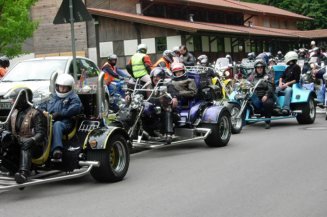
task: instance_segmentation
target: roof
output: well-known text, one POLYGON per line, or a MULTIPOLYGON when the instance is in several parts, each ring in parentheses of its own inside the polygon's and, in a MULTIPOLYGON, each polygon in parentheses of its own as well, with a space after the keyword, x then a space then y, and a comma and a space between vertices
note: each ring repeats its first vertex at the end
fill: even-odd
POLYGON ((209 5, 213 5, 221 7, 231 8, 241 10, 255 12, 259 12, 259 13, 276 15, 296 18, 300 20, 305 20, 310 21, 315 19, 298 14, 285 10, 272 6, 260 4, 245 2, 241 2, 233 0, 187 0, 186 2, 202 4, 209 5))
POLYGON ((322 29, 320 30, 301 31, 297 31, 296 34, 303 36, 301 37, 312 38, 327 38, 327 29, 322 29))
POLYGON ((102 9, 88 8, 89 12, 92 14, 111 18, 121 20, 156 26, 183 31, 190 32, 190 33, 207 31, 208 32, 215 32, 233 34, 247 35, 266 36, 271 36, 291 38, 297 37, 304 38, 309 38, 305 35, 302 35, 303 32, 297 30, 283 29, 271 28, 259 26, 254 26, 251 28, 247 26, 238 26, 234 25, 213 23, 197 22, 192 22, 185 20, 177 20, 165 18, 152 17, 148 16, 138 15, 130 13, 118 11, 102 9))

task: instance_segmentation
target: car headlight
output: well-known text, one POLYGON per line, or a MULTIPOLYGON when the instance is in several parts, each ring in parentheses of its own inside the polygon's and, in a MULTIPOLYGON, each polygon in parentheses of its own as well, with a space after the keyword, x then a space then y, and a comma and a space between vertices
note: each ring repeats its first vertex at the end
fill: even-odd
POLYGON ((327 80, 327 74, 326 72, 323 76, 323 79, 326 80, 327 80))
POLYGON ((239 83, 235 83, 234 86, 235 90, 237 91, 241 90, 239 89, 241 88, 239 83))
POLYGON ((218 71, 218 73, 220 77, 223 76, 223 72, 222 71, 218 71))
POLYGON ((230 72, 229 71, 225 71, 225 73, 224 73, 227 78, 230 74, 230 72))
POLYGON ((311 68, 314 68, 315 66, 314 62, 313 64, 312 62, 310 65, 311 68))
POLYGON ((251 83, 248 81, 247 80, 244 84, 245 89, 250 89, 251 87, 251 83))

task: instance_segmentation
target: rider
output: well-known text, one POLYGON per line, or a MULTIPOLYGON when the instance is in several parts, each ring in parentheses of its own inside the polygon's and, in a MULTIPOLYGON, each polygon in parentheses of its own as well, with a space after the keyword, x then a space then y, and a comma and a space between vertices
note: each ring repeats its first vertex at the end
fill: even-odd
POLYGON ((189 52, 185 45, 182 45, 179 47, 180 51, 180 52, 182 56, 182 61, 183 59, 182 63, 186 66, 194 66, 195 64, 195 60, 194 56, 190 53, 189 52))
POLYGON ((173 51, 169 50, 165 50, 163 53, 163 56, 153 65, 152 70, 157 67, 163 68, 166 73, 166 76, 169 77, 171 76, 171 68, 170 64, 174 63, 173 62, 173 58, 175 54, 173 51))
POLYGON ((197 87, 195 82, 194 79, 190 78, 188 78, 188 75, 184 65, 182 63, 178 63, 172 68, 172 72, 174 76, 173 79, 172 83, 177 91, 178 91, 181 97, 186 98, 190 98, 196 95, 197 91, 197 87))
POLYGON ((304 66, 303 64, 302 74, 304 74, 309 70, 310 70, 309 64, 308 64, 310 59, 306 54, 306 53, 305 49, 301 48, 303 49, 299 49, 298 61, 299 60, 304 60, 304 66))
POLYGON ((10 62, 8 58, 6 57, 1 57, 0 60, 0 79, 2 79, 4 75, 8 72, 8 69, 6 69, 10 66, 10 62))
POLYGON ((252 52, 250 53, 248 53, 248 60, 254 60, 254 56, 252 52))
POLYGON ((278 51, 278 52, 277 56, 276 56, 278 60, 283 60, 284 56, 281 51, 278 51))
POLYGON ((174 65, 183 61, 181 55, 179 48, 179 46, 175 46, 173 49, 174 54, 175 54, 173 58, 173 62, 172 65, 174 65))
POLYGON ((201 61, 201 65, 205 67, 206 67, 206 71, 209 77, 213 78, 214 76, 215 78, 215 73, 212 67, 211 67, 208 59, 202 59, 201 61))
POLYGON ((228 53, 225 58, 227 58, 229 60, 229 64, 233 64, 231 57, 228 53))
POLYGON ((268 66, 272 66, 277 65, 277 63, 275 59, 272 58, 268 60, 268 66))
MULTIPOLYGON (((272 78, 270 74, 266 72, 266 63, 265 61, 261 59, 257 59, 254 64, 255 70, 255 72, 249 79, 252 85, 255 86, 260 79, 266 79, 269 81, 265 82, 261 81, 255 90, 256 95, 259 97, 265 110, 265 118, 271 118, 273 109, 274 99, 273 99, 275 88, 275 84, 272 80, 272 78)), ((269 129, 270 127, 270 121, 265 121, 265 129, 269 129)))
POLYGON ((144 44, 139 44, 137 47, 137 53, 134 54, 130 59, 127 65, 126 64, 126 69, 129 73, 131 75, 135 78, 140 78, 141 81, 145 83, 150 83, 151 81, 149 74, 151 71, 151 62, 150 57, 146 54, 147 52, 147 46, 144 44))
POLYGON ((201 61, 204 59, 208 59, 208 57, 204 54, 202 55, 200 55, 197 59, 200 61, 196 64, 201 65, 201 61))
POLYGON ((20 160, 18 172, 15 175, 15 181, 20 184, 26 182, 29 174, 32 160, 32 156, 37 156, 42 154, 42 147, 46 141, 47 123, 46 118, 43 113, 31 107, 28 103, 26 99, 26 93, 24 92, 17 98, 18 94, 23 90, 27 91, 28 95, 28 101, 32 103, 33 95, 32 90, 27 87, 21 85, 13 88, 3 97, 12 99, 12 104, 17 101, 15 108, 5 128, 7 130, 11 132, 16 138, 15 143, 20 145, 20 160))
POLYGON ((274 113, 278 114, 282 113, 285 116, 289 115, 290 105, 292 93, 292 85, 295 83, 299 83, 301 73, 301 69, 296 63, 298 59, 298 56, 296 52, 292 51, 289 51, 285 56, 285 61, 287 65, 289 65, 280 77, 279 80, 279 86, 277 87, 275 92, 276 106, 274 110, 274 113), (278 95, 279 91, 284 91, 285 93, 284 103, 281 111, 280 107, 281 107, 279 102, 278 95))
MULTIPOLYGON (((324 66, 327 66, 327 57, 323 54, 321 53, 321 49, 319 47, 315 47, 313 50, 314 54, 312 57, 317 57, 317 64, 320 66, 322 66, 322 62, 324 66)), ((320 78, 323 82, 324 83, 325 83, 324 79, 322 79, 323 78, 324 73, 325 75, 326 69, 324 68, 318 71, 320 72, 317 72, 316 69, 314 73, 317 80, 318 79, 320 78)))
POLYGON ((82 106, 81 102, 78 96, 74 92, 74 79, 71 75, 67 74, 61 74, 56 80, 56 93, 52 94, 52 99, 48 101, 43 102, 38 105, 41 109, 47 112, 52 115, 52 119, 54 122, 52 127, 53 131, 53 141, 51 149, 54 159, 62 159, 62 148, 63 150, 62 137, 63 133, 69 132, 74 126, 74 121, 70 118, 79 114, 80 114, 82 106))
MULTIPOLYGON (((166 96, 166 94, 159 91, 155 91, 151 96, 151 97, 149 101, 150 102, 157 106, 161 107, 165 112, 161 112, 162 117, 161 120, 165 120, 166 144, 170 144, 172 140, 173 130, 173 126, 172 111, 178 104, 178 100, 180 96, 178 92, 173 85, 169 84, 167 87, 167 91, 171 96, 172 100, 169 102, 170 99, 166 96)), ((159 67, 157 67, 152 70, 150 74, 151 80, 151 84, 146 88, 151 89, 152 89, 158 84, 159 80, 164 80, 165 78, 165 73, 163 69, 159 67)), ((127 92, 127 94, 125 97, 126 102, 130 102, 130 96, 127 92)), ((142 92, 145 97, 146 98, 150 97, 149 91, 146 95, 144 92, 142 92)), ((160 83, 159 86, 161 85, 160 83)))
POLYGON ((110 89, 110 83, 116 78, 120 79, 121 78, 127 76, 125 73, 115 67, 117 62, 117 55, 113 54, 109 54, 107 58, 107 60, 103 66, 102 65, 101 72, 102 70, 105 74, 105 75, 104 79, 106 83, 109 87, 109 91, 110 89))

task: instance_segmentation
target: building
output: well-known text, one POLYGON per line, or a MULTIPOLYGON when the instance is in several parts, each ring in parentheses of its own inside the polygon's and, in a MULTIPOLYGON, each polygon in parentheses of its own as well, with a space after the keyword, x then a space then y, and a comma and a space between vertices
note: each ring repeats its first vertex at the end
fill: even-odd
MULTIPOLYGON (((110 52, 119 55, 118 68, 124 68, 130 57, 134 54, 139 43, 145 43, 148 47, 148 53, 153 63, 160 58, 163 51, 184 44, 195 57, 205 53, 213 61, 220 57, 230 54, 234 60, 241 60, 250 52, 260 53, 264 51, 269 51, 275 54, 280 50, 285 53, 296 48, 309 47, 310 41, 316 40, 316 44, 325 45, 327 40, 327 30, 303 31, 297 30, 296 22, 313 21, 311 18, 270 6, 229 0, 101 0, 83 0, 86 6, 93 17, 95 21, 75 23, 76 49, 78 54, 86 56, 98 62, 101 66, 110 52)), ((71 53, 70 24, 53 25, 52 22, 63 0, 39 0, 31 10, 31 16, 33 20, 42 19, 40 27, 36 31, 34 36, 24 48, 34 52, 36 57, 47 55, 63 55, 71 53)))

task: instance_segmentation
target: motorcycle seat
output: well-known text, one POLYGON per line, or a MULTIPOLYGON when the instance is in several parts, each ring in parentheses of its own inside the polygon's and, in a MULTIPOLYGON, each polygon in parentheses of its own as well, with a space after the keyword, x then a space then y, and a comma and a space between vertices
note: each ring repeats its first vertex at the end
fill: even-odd
POLYGON ((280 91, 278 94, 278 96, 285 96, 285 92, 284 91, 280 91))

